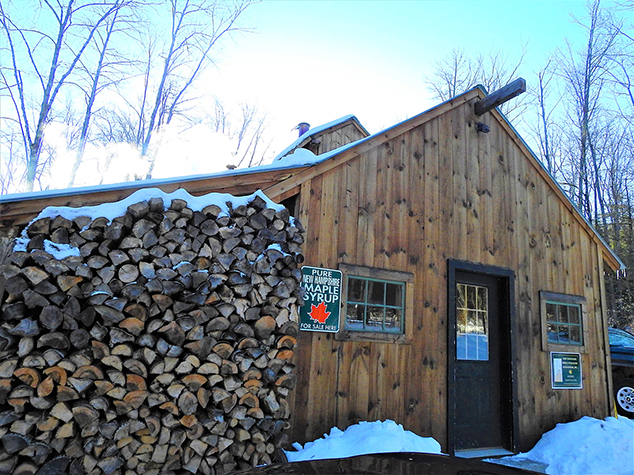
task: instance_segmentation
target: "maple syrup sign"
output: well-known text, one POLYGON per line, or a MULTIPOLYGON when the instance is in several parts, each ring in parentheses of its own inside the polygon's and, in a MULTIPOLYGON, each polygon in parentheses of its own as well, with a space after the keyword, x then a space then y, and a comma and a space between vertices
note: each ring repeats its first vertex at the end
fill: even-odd
POLYGON ((304 305, 300 307, 300 329, 307 331, 336 332, 339 330, 340 303, 342 275, 342 271, 304 266, 302 270, 302 281, 301 285, 304 290, 304 305))

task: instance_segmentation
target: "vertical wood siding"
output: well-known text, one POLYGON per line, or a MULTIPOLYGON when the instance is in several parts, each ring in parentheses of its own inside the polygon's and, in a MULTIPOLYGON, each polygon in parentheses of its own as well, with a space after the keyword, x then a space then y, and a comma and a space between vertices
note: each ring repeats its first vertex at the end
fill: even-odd
POLYGON ((490 125, 490 134, 476 132, 472 104, 467 102, 301 185, 299 216, 308 231, 305 247, 306 264, 337 269, 339 262, 414 273, 415 277, 413 344, 336 341, 330 334, 302 332, 298 354, 299 380, 295 393, 291 440, 303 443, 320 437, 334 425, 342 429, 361 420, 393 419, 421 436, 432 436, 447 447, 447 259, 452 258, 515 270, 516 321, 511 323, 516 336, 517 408, 523 451, 531 447, 543 433, 558 423, 584 416, 607 417, 608 405, 601 293, 602 277, 600 249, 557 196, 491 112, 477 119, 490 125), (551 391, 548 352, 541 350, 540 290, 584 296, 587 301, 587 353, 582 354, 583 390, 551 391))
POLYGON ((366 135, 357 127, 353 123, 348 123, 338 128, 326 131, 326 133, 318 135, 319 142, 316 146, 314 151, 311 147, 307 147, 312 150, 317 154, 322 154, 330 151, 365 137, 366 135))

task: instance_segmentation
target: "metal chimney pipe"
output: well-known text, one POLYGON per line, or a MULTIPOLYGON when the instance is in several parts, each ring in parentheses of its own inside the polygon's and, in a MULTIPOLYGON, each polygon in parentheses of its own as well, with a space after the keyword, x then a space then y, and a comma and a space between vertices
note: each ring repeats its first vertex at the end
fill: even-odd
POLYGON ((310 124, 309 124, 305 122, 300 122, 302 123, 298 124, 296 128, 298 129, 299 133, 298 137, 299 136, 300 137, 306 133, 310 128, 310 124))

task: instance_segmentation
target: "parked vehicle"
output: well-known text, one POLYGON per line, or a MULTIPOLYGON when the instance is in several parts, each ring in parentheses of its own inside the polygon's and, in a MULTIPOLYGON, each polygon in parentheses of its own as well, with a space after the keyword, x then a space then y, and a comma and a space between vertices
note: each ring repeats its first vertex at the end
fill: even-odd
POLYGON ((630 418, 634 417, 634 335, 626 331, 614 328, 609 328, 609 338, 615 400, 618 413, 630 418))
POLYGON ((444 455, 420 453, 380 453, 378 454, 361 455, 347 458, 304 461, 300 462, 280 463, 257 467, 235 473, 246 475, 299 474, 327 475, 334 474, 352 474, 395 475, 399 474, 420 475, 524 475, 541 473, 528 470, 469 459, 460 458, 444 455))

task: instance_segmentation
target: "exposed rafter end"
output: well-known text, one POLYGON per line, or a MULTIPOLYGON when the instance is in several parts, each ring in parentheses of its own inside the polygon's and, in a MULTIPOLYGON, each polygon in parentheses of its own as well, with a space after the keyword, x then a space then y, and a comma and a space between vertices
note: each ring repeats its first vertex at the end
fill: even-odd
POLYGON ((479 116, 489 111, 526 91, 526 82, 524 78, 519 78, 492 93, 483 99, 477 102, 474 109, 475 114, 479 116))

